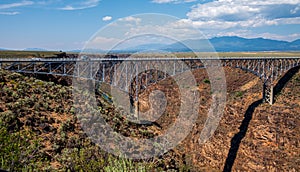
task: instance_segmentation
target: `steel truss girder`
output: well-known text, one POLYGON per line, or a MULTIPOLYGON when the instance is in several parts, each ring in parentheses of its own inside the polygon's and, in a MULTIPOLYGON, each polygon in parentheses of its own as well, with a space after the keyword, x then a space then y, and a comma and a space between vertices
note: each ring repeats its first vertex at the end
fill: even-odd
MULTIPOLYGON (((107 83, 133 95, 138 96, 138 93, 144 90, 151 85, 168 77, 180 74, 185 72, 191 70, 216 66, 226 66, 236 68, 250 72, 259 77, 264 82, 263 93, 265 101, 272 104, 274 100, 273 86, 277 83, 281 76, 291 69, 300 65, 300 57, 264 57, 262 58, 234 57, 221 58, 184 58, 180 59, 176 58, 148 58, 126 59, 110 59, 96 58, 88 60, 70 59, 41 59, 37 60, 27 59, 0 59, 0 68, 20 73, 47 74, 84 78, 103 83, 107 83), (218 61, 221 63, 214 63, 218 61)), ((139 97, 135 97, 136 101, 139 97)))

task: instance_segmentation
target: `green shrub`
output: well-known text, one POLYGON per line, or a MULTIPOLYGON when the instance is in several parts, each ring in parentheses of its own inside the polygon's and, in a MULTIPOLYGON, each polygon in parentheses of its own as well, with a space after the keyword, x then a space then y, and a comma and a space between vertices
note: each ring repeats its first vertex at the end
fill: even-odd
POLYGON ((207 84, 210 84, 210 80, 208 79, 204 79, 203 82, 207 84))
POLYGON ((44 86, 44 82, 40 80, 35 80, 35 84, 39 86, 44 86))
POLYGON ((235 96, 238 97, 242 97, 244 93, 240 91, 239 91, 235 93, 235 96))
POLYGON ((133 160, 122 158, 115 157, 111 155, 100 150, 98 146, 89 146, 84 148, 78 149, 79 148, 65 149, 63 150, 61 156, 57 158, 61 164, 63 164, 62 170, 65 171, 96 171, 117 172, 129 172, 134 171, 143 172, 150 171, 154 169, 154 164, 141 162, 134 162, 133 160))
POLYGON ((1 127, 0 130, 0 168, 3 169, 10 171, 30 171, 30 170, 38 168, 37 166, 41 166, 42 165, 43 157, 39 152, 40 146, 39 141, 32 141, 31 142, 32 138, 30 133, 25 131, 15 132, 10 133, 12 132, 7 131, 5 127, 1 127), (40 164, 35 162, 41 162, 40 164))

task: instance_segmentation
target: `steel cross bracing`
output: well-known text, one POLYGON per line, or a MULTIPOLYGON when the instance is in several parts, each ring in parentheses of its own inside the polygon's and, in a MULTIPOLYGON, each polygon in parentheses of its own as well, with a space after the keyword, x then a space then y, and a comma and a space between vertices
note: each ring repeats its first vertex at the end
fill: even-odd
POLYGON ((274 102, 274 86, 280 78, 282 76, 288 71, 293 68, 300 65, 300 57, 220 57, 216 58, 212 57, 200 58, 144 58, 91 58, 87 59, 69 58, 34 59, 24 58, 4 58, 0 59, 0 68, 20 73, 47 74, 72 77, 90 79, 102 83, 106 83, 118 88, 123 91, 128 92, 138 102, 138 94, 152 84, 171 76, 186 72, 188 70, 192 70, 202 68, 213 67, 213 65, 233 67, 234 68, 238 68, 252 73, 260 78, 263 82, 263 97, 266 102, 273 104, 274 102))

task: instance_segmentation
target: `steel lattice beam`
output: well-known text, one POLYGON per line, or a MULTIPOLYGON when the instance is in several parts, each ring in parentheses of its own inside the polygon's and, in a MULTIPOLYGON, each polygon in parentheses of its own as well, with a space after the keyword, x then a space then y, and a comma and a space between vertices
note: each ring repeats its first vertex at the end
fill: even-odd
POLYGON ((84 60, 82 59, 73 58, 35 59, 21 58, 17 59, 13 58, 4 58, 0 59, 0 68, 20 73, 47 74, 84 78, 103 83, 107 83, 133 95, 135 95, 135 99, 138 100, 138 93, 146 89, 149 85, 154 84, 167 77, 177 75, 186 71, 195 69, 211 67, 215 65, 222 66, 226 66, 236 68, 250 72, 259 77, 263 82, 263 95, 266 102, 273 104, 274 100, 274 95, 273 91, 274 85, 279 81, 280 77, 293 68, 300 65, 300 57, 265 57, 261 58, 257 57, 231 57, 183 58, 144 58, 117 58, 112 59, 106 58, 93 58, 84 60), (182 62, 186 63, 185 67, 182 62), (216 63, 218 61, 221 63, 216 63))

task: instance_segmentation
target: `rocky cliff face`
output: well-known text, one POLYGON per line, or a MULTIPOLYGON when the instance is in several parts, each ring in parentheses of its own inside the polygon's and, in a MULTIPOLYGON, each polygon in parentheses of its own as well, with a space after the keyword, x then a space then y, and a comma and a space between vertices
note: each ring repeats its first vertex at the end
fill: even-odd
MULTIPOLYGON (((221 121, 217 130, 207 143, 200 145, 198 144, 199 135, 205 121, 208 105, 202 104, 199 110, 199 118, 197 124, 192 132, 186 140, 174 150, 181 158, 184 157, 186 163, 193 167, 193 171, 223 171, 299 171, 300 159, 299 139, 300 135, 299 125, 300 123, 300 88, 300 72, 298 71, 286 84, 282 91, 277 95, 275 104, 271 106, 262 102, 262 83, 257 77, 251 74, 235 69, 225 68, 228 91, 227 104, 221 121)), ((204 88, 201 93, 203 94, 203 99, 210 100, 209 95, 209 88, 202 84, 198 88, 204 88)), ((195 71, 196 77, 198 73, 198 83, 206 77, 201 71, 195 71)))

